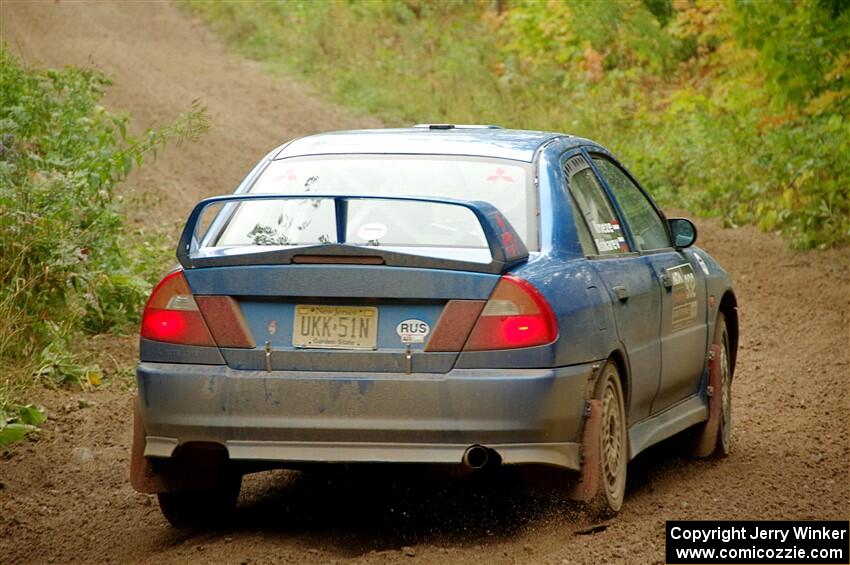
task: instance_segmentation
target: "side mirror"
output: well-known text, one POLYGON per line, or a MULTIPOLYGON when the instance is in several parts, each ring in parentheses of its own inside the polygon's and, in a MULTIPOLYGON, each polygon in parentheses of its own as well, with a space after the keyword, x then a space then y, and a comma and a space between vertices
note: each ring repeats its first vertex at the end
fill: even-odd
POLYGON ((670 218, 668 222, 675 247, 680 248, 684 248, 689 247, 695 243, 697 236, 697 229, 694 223, 688 219, 684 218, 670 218))

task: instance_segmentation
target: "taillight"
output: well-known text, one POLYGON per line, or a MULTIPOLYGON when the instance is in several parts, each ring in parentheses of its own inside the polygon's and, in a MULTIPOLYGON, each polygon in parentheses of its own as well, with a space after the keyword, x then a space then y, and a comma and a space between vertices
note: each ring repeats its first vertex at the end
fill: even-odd
POLYGON ((182 270, 177 270, 164 278, 155 288, 145 307, 142 320, 141 334, 143 338, 157 341, 189 345, 210 346, 216 345, 199 310, 186 281, 182 270))
POLYGON ((144 309, 140 334, 143 338, 157 341, 187 345, 253 348, 254 343, 237 302, 229 296, 193 296, 182 270, 177 270, 164 278, 155 288, 144 309))
POLYGON ((557 322, 550 306, 535 287, 523 279, 507 275, 502 277, 483 309, 464 347, 464 351, 475 351, 522 348, 552 343, 557 337, 557 322))

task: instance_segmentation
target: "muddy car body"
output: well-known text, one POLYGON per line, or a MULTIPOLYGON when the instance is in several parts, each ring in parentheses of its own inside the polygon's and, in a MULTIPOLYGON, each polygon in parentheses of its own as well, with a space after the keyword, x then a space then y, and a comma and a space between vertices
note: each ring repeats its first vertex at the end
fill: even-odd
POLYGON ((737 340, 736 302, 728 275, 707 253, 693 245, 697 229, 686 219, 667 219, 610 151, 591 141, 557 133, 434 125, 407 129, 340 132, 301 138, 275 149, 255 167, 232 195, 203 201, 193 210, 177 250, 181 266, 157 286, 146 308, 142 327, 132 478, 137 490, 159 493, 163 511, 175 525, 233 505, 243 471, 312 463, 544 464, 579 473, 572 495, 615 511, 622 504, 627 461, 652 444, 692 427, 697 431, 697 455, 729 452, 730 390, 737 340))

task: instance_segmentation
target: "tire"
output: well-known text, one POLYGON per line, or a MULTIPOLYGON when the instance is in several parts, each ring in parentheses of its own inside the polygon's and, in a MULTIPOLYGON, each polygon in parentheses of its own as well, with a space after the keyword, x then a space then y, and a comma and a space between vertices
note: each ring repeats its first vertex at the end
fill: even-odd
POLYGON ((621 508, 624 500, 628 460, 628 432, 626 422, 623 393, 618 369, 614 362, 609 361, 604 368, 595 388, 594 398, 600 400, 602 405, 601 426, 599 437, 598 491, 588 504, 590 512, 600 518, 605 518, 615 515, 621 508))
POLYGON ((731 387, 732 375, 729 336, 724 314, 721 311, 718 315, 713 343, 720 346, 721 391, 720 389, 721 398, 720 421, 713 457, 725 457, 730 454, 732 443, 731 433, 732 419, 732 394, 731 387))
POLYGON ((198 491, 183 490, 172 492, 158 493, 158 502, 163 515, 171 525, 177 528, 218 526, 226 524, 235 511, 243 477, 239 474, 233 474, 224 479, 216 488, 198 491))

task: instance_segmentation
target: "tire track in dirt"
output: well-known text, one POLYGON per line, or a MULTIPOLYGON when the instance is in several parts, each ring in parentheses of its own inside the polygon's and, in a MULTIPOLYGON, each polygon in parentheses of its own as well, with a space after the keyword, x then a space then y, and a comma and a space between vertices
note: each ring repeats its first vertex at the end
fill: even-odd
MULTIPOLYGON (((625 510, 600 533, 580 535, 591 523, 574 504, 560 499, 547 489, 558 478, 509 468, 473 478, 400 467, 307 474, 276 472, 247 477, 235 527, 221 532, 176 531, 168 527, 151 497, 132 492, 127 477, 131 423, 128 391, 109 389, 83 395, 93 404, 81 410, 76 392, 43 390, 41 399, 51 416, 40 439, 0 451, 0 561, 7 563, 469 563, 663 563, 663 522, 668 519, 848 518, 850 514, 848 425, 850 361, 849 250, 792 253, 780 238, 748 228, 726 231, 716 221, 700 220, 700 243, 733 273, 739 297, 742 339, 734 391, 734 453, 725 461, 692 461, 679 455, 677 442, 668 442, 641 455, 631 466, 625 510)), ((124 190, 152 195, 153 204, 133 216, 135 223, 178 224, 198 198, 228 192, 263 153, 288 138, 316 131, 378 125, 372 118, 357 118, 319 99, 297 82, 265 75, 257 65, 233 55, 204 26, 169 3, 4 2, 0 3, 0 36, 27 61, 40 66, 94 65, 115 79, 105 101, 108 107, 130 111, 137 128, 165 122, 200 97, 209 107, 214 127, 200 142, 166 150, 157 161, 132 175, 124 190)), ((129 364, 135 356, 135 340, 105 341, 105 349, 129 364)))

